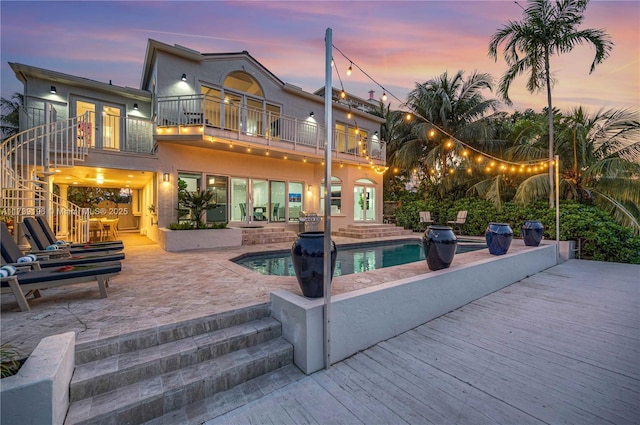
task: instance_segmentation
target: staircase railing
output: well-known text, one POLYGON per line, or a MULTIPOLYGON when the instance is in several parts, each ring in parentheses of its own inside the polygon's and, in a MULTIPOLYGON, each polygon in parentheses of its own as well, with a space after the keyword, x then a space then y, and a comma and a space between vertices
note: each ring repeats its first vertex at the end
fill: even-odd
MULTIPOLYGON (((73 242, 84 242, 88 241, 89 209, 80 207, 56 195, 48 187, 49 176, 53 175, 58 168, 74 166, 75 162, 84 160, 88 152, 87 138, 83 128, 90 128, 89 115, 84 115, 66 120, 47 123, 21 132, 3 141, 0 147, 0 188, 1 192, 0 211, 4 219, 12 219, 16 225, 22 222, 25 216, 45 215, 57 234, 64 234, 66 239, 73 242)), ((16 231, 13 236, 18 238, 20 232, 16 231)))

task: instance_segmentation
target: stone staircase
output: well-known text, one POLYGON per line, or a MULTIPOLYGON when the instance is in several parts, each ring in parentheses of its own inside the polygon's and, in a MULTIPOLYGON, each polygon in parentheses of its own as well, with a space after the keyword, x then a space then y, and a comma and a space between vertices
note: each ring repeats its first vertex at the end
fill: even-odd
POLYGON ((340 228, 336 231, 332 231, 332 236, 338 236, 362 239, 398 236, 409 236, 413 235, 413 230, 406 230, 402 227, 391 224, 363 224, 361 225, 349 225, 345 228, 340 228))
POLYGON ((70 386, 70 405, 64 425, 87 424, 106 424, 177 423, 187 421, 189 406, 199 405, 201 422, 216 416, 202 406, 214 404, 224 414, 224 399, 233 404, 226 411, 236 407, 241 398, 224 397, 225 392, 239 385, 246 392, 250 392, 246 387, 256 378, 268 381, 272 391, 291 382, 291 376, 304 376, 293 364, 293 346, 281 337, 281 324, 270 316, 270 307, 268 303, 201 318, 76 345, 76 366, 70 386))
POLYGON ((242 245, 258 245, 283 242, 291 242, 295 241, 297 237, 297 233, 293 231, 289 231, 282 227, 262 227, 260 228, 243 228, 242 237, 242 245))

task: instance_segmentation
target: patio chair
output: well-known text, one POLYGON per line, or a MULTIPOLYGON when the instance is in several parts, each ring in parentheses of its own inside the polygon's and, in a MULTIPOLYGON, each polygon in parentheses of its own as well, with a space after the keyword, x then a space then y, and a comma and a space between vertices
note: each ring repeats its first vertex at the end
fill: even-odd
POLYGON ((24 291, 36 291, 80 283, 97 282, 99 289, 101 298, 106 298, 107 294, 108 280, 121 271, 121 265, 118 261, 111 263, 107 263, 91 264, 79 266, 65 266, 58 268, 53 268, 29 271, 16 270, 15 274, 0 278, 0 294, 12 293, 15 297, 21 311, 29 311, 30 307, 26 299, 24 291))
POLYGON ((452 226, 455 229, 453 230, 457 229, 459 234, 461 234, 463 225, 466 223, 467 215, 467 211, 465 210, 460 210, 462 211, 458 211, 456 218, 452 220, 446 222, 452 226))
POLYGON ((426 229, 426 227, 433 223, 430 212, 428 211, 421 211, 419 212, 420 222, 420 227, 426 229))
POLYGON ((25 231, 25 236, 33 249, 39 251, 45 251, 53 245, 64 251, 67 251, 72 254, 85 253, 115 253, 122 250, 124 246, 116 244, 115 245, 93 246, 89 244, 72 248, 62 245, 50 244, 49 241, 44 232, 34 217, 25 217, 22 225, 25 231))
MULTIPOLYGON (((60 242, 56 237, 48 222, 44 217, 39 215, 40 216, 36 216, 36 221, 37 221, 50 244, 55 244, 60 242)), ((102 242, 78 243, 66 243, 65 245, 71 248, 80 248, 88 245, 100 247, 105 246, 119 245, 123 245, 123 241, 106 241, 102 242)))
POLYGON ((102 255, 99 253, 95 254, 67 255, 60 258, 50 259, 49 256, 50 251, 41 252, 35 255, 35 261, 28 261, 27 257, 22 251, 13 239, 5 223, 0 221, 0 251, 2 263, 17 266, 27 266, 35 270, 43 268, 67 266, 103 262, 111 262, 123 260, 125 256, 124 253, 118 253, 102 255))

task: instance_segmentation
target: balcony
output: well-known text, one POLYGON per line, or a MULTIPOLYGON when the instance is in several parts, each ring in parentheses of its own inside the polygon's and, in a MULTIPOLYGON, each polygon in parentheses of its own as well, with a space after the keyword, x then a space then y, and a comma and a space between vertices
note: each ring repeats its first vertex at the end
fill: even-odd
MULTIPOLYGON (((78 121, 78 138, 86 139, 86 146, 90 149, 145 154, 153 154, 154 150, 153 129, 153 124, 151 120, 145 119, 104 114, 97 114, 88 111, 88 120, 78 121)), ((45 124, 45 110, 38 108, 25 108, 22 113, 21 120, 25 129, 33 128, 45 124)))
MULTIPOLYGON (((265 110, 259 110, 224 102, 219 99, 204 95, 191 95, 158 98, 156 134, 159 140, 179 137, 183 139, 205 140, 216 137, 245 142, 257 146, 272 147, 308 155, 323 155, 325 144, 324 136, 325 128, 311 119, 303 119, 291 117, 265 110)), ((384 163, 386 159, 385 143, 376 136, 365 138, 355 134, 333 130, 333 157, 365 163, 374 161, 378 164, 384 163)))

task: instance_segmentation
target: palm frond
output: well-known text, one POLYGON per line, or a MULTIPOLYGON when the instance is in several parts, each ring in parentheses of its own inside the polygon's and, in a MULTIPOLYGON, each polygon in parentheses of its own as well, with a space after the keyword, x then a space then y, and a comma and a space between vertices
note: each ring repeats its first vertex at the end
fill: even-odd
POLYGON ((630 227, 634 232, 636 234, 640 234, 640 224, 637 218, 619 201, 601 192, 593 190, 595 201, 597 206, 611 215, 616 221, 624 226, 630 227))
POLYGON ((542 200, 548 198, 549 190, 549 180, 547 174, 538 174, 532 176, 521 182, 517 189, 516 193, 514 197, 514 201, 519 204, 525 204, 539 200, 542 200))

